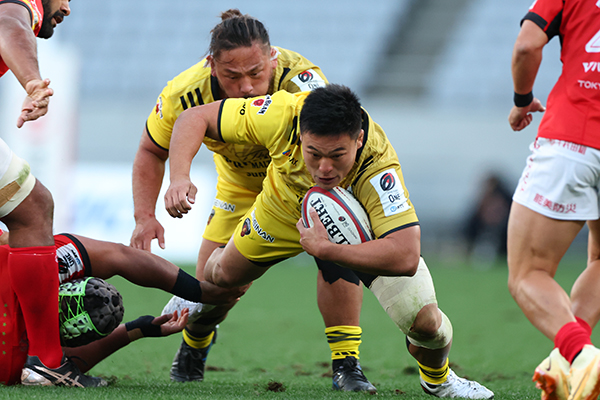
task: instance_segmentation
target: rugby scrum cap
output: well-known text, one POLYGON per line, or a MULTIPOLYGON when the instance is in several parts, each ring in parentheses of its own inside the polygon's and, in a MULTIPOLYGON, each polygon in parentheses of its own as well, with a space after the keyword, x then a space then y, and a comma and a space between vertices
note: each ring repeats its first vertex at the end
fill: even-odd
POLYGON ((102 338, 111 333, 122 322, 124 311, 122 296, 113 285, 95 277, 82 278, 61 284, 59 288, 59 317, 61 340, 62 346, 71 347, 81 346, 102 338))

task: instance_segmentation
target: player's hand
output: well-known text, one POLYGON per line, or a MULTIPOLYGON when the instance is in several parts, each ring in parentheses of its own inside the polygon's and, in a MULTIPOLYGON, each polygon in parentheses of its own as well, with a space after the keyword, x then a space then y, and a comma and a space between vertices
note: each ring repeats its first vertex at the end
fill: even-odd
POLYGON ((245 294, 251 284, 240 287, 228 288, 222 288, 212 283, 205 281, 201 281, 202 297, 202 303, 214 305, 228 304, 237 302, 241 296, 245 294))
POLYGON ((130 246, 139 249, 147 251, 151 251, 151 243, 153 239, 157 239, 160 248, 165 250, 164 228, 154 216, 146 219, 136 221, 136 225, 130 240, 130 246))
POLYGON ((172 182, 167 190, 164 198, 166 210, 168 211, 169 215, 175 218, 182 218, 183 214, 187 214, 189 210, 191 210, 191 205, 195 203, 195 198, 197 191, 196 186, 188 179, 180 179, 172 182))
POLYGON ((296 226, 301 236, 300 243, 303 248, 308 254, 319 258, 323 258, 326 248, 332 244, 329 239, 326 228, 320 220, 318 215, 314 208, 310 207, 309 210, 309 215, 313 222, 313 226, 308 228, 305 227, 302 218, 297 222, 296 226))
POLYGON ((508 118, 511 128, 515 131, 519 131, 523 129, 529 125, 533 119, 532 112, 544 112, 545 108, 537 98, 534 98, 532 102, 528 106, 524 107, 520 107, 514 106, 511 110, 508 118))
POLYGON ((184 329, 187 324, 189 315, 189 311, 186 307, 182 311, 180 316, 178 318, 178 312, 176 311, 172 314, 166 314, 155 318, 152 322, 153 325, 160 325, 161 336, 168 336, 172 334, 180 332, 184 329))
POLYGON ((54 94, 53 89, 49 88, 50 80, 48 79, 41 80, 39 79, 35 79, 28 82, 25 87, 27 95, 23 103, 21 113, 17 120, 17 127, 21 128, 25 122, 35 120, 46 114, 48 110, 49 98, 54 94))

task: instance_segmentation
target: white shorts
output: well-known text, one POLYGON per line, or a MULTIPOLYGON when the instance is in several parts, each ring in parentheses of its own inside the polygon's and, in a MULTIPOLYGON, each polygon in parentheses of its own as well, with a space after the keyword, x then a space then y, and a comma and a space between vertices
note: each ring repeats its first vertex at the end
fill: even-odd
POLYGON ((527 164, 520 179, 513 197, 514 201, 534 211, 551 218, 562 220, 595 220, 599 218, 600 160, 600 150, 569 142, 542 138, 538 138, 529 146, 532 153, 527 160, 527 164))
POLYGON ((12 212, 31 192, 35 184, 35 178, 30 172, 30 167, 28 163, 15 155, 4 141, 0 139, 0 218, 4 217, 12 212))

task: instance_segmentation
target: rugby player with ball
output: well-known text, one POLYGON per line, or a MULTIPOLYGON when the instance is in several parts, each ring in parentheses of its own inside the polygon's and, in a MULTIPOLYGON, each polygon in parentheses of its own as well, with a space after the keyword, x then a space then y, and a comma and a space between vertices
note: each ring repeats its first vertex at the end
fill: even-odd
POLYGON ((241 221, 227 245, 214 251, 206 264, 205 278, 219 286, 235 287, 247 284, 260 277, 276 263, 305 251, 314 256, 358 271, 364 284, 372 291, 388 314, 406 336, 408 349, 419 365, 421 386, 426 393, 445 398, 492 399, 494 394, 479 383, 460 378, 449 368, 448 357, 452 341, 452 326, 447 316, 439 310, 432 280, 425 262, 420 256, 420 229, 418 219, 404 183, 398 158, 384 132, 361 106, 355 94, 347 87, 332 84, 312 91, 294 94, 279 91, 273 95, 247 99, 228 99, 183 111, 175 124, 170 147, 170 185, 165 196, 165 204, 170 216, 180 217, 191 210, 190 198, 197 190, 189 178, 191 163, 205 136, 227 143, 251 143, 261 145, 268 149, 272 160, 267 172, 262 191, 241 221), (302 201, 309 190, 315 185, 324 190, 331 190, 338 186, 349 189, 366 210, 375 239, 353 245, 331 242, 315 208, 307 210, 315 226, 304 227, 301 217, 302 201))

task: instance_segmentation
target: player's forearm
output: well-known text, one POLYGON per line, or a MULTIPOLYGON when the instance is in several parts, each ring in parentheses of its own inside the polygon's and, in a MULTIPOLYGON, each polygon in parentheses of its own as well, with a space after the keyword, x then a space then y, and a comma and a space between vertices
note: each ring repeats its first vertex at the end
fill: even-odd
POLYGON ((83 346, 72 348, 63 348, 64 354, 72 358, 84 374, 104 359, 131 342, 126 329, 125 324, 120 324, 111 334, 99 340, 83 346))
POLYGON ((37 57, 37 48, 36 39, 30 27, 17 19, 9 17, 0 17, 0 55, 4 61, 24 88, 29 81, 37 79, 41 79, 37 57))
POLYGON ((396 248, 390 246, 385 239, 379 239, 372 241, 356 245, 345 245, 331 244, 319 258, 323 259, 354 270, 375 275, 394 276, 412 276, 416 271, 418 265, 420 254, 416 249, 402 248, 404 247, 396 248))
POLYGON ((165 171, 165 162, 154 155, 144 150, 140 149, 136 155, 134 162, 132 176, 132 184, 134 208, 134 217, 136 221, 149 217, 154 217, 157 200, 160 192, 165 171))
POLYGON ((189 175, 191 167, 191 163, 199 150, 206 133, 207 125, 202 115, 201 111, 202 107, 195 107, 187 110, 180 114, 175 123, 173 129, 170 144, 170 155, 169 162, 171 182, 182 178, 189 179, 189 175))

